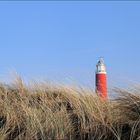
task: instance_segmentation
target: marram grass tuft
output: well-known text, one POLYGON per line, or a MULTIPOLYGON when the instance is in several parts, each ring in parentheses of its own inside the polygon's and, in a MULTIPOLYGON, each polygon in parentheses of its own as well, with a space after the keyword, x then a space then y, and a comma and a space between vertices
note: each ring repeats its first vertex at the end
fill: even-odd
POLYGON ((120 95, 112 100, 105 101, 100 99, 96 95, 90 91, 80 88, 76 88, 61 86, 53 86, 46 83, 35 83, 34 86, 25 86, 20 78, 16 84, 6 85, 0 85, 0 140, 139 140, 140 138, 140 90, 125 90, 117 88, 113 90, 120 95))

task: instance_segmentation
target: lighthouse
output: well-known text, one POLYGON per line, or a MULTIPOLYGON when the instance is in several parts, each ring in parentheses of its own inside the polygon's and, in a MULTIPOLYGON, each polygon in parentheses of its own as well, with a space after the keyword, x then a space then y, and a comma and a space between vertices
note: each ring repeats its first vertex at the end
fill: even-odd
POLYGON ((97 65, 96 66, 96 83, 95 81, 96 85, 96 92, 98 95, 100 97, 104 99, 107 99, 107 82, 106 69, 103 58, 100 58, 98 61, 97 65))

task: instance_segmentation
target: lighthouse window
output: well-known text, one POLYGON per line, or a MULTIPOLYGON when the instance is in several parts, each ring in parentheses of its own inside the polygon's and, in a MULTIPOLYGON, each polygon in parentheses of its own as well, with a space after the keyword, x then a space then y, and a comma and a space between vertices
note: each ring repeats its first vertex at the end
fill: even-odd
POLYGON ((105 72, 105 69, 104 65, 98 65, 97 67, 97 71, 100 72, 105 72))
POLYGON ((101 70, 102 72, 106 70, 105 69, 104 66, 101 66, 101 70))
POLYGON ((98 66, 98 67, 97 71, 100 72, 101 72, 101 66, 98 66))

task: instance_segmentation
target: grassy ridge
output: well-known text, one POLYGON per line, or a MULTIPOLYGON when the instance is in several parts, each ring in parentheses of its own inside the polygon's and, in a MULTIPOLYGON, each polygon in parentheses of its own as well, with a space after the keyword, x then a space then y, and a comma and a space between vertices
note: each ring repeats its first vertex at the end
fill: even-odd
POLYGON ((133 140, 140 139, 140 98, 139 89, 134 91, 130 90, 115 89, 114 91, 120 94, 119 98, 109 101, 104 101, 99 99, 95 94, 90 91, 79 89, 73 88, 48 86, 47 84, 34 84, 34 86, 25 87, 20 79, 17 85, 11 85, 7 86, 3 85, 0 86, 0 140, 39 140, 62 139, 80 139, 84 140, 88 139, 97 140, 133 140))

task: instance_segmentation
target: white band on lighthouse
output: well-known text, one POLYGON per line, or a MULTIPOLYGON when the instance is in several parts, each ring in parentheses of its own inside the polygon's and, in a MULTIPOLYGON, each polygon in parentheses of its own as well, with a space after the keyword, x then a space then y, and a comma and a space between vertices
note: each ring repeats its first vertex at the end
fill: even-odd
POLYGON ((106 72, 96 72, 96 74, 106 74, 106 72))

